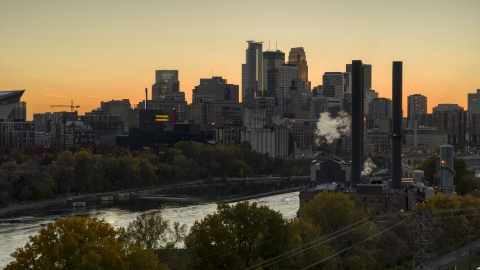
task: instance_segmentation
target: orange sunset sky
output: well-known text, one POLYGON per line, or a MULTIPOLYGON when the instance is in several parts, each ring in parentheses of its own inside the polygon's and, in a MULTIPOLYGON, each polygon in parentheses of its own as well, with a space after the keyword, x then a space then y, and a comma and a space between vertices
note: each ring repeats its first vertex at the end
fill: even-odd
POLYGON ((27 118, 32 119, 32 114, 60 110, 49 106, 53 104, 67 104, 72 100, 78 105, 80 114, 99 107, 101 101, 116 99, 129 99, 133 105, 143 100, 145 87, 150 95, 156 69, 179 69, 180 87, 190 103, 192 90, 202 77, 221 76, 234 84, 241 85, 241 64, 245 62, 246 40, 264 41, 264 50, 278 48, 287 54, 292 47, 305 47, 309 69, 309 78, 313 86, 321 84, 323 72, 345 70, 345 65, 355 58, 372 65, 372 87, 383 97, 391 97, 391 68, 393 60, 404 61, 403 87, 404 107, 406 112, 406 96, 417 93, 428 96, 428 110, 440 103, 457 103, 467 109, 467 93, 474 93, 480 86, 480 1, 427 0, 423 1, 270 1, 254 0, 232 1, 207 0, 203 1, 122 1, 22 1, 0 1, 0 86, 1 90, 26 89, 22 100, 27 102, 27 118))

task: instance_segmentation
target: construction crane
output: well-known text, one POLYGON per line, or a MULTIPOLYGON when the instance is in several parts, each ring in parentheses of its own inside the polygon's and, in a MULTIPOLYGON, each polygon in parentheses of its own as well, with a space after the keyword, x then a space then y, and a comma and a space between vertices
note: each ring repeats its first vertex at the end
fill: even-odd
POLYGON ((51 107, 70 107, 71 111, 72 113, 75 108, 79 108, 81 106, 77 105, 74 105, 73 100, 72 100, 70 105, 51 105, 51 107))

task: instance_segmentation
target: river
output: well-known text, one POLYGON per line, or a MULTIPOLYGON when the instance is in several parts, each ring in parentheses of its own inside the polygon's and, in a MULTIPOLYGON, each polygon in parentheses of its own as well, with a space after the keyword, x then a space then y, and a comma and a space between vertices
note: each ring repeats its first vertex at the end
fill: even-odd
MULTIPOLYGON (((164 218, 172 222, 177 221, 190 227, 196 220, 200 220, 207 215, 215 212, 217 200, 261 193, 281 188, 267 185, 263 187, 240 187, 211 189, 207 192, 203 190, 186 190, 166 193, 148 194, 132 197, 126 200, 119 200, 115 198, 114 202, 105 203, 97 199, 87 201, 87 206, 82 208, 75 208, 71 204, 67 204, 16 213, 9 216, 0 218, 0 268, 4 268, 13 259, 10 255, 16 248, 24 246, 28 241, 28 237, 37 233, 39 229, 58 218, 80 215, 93 216, 107 221, 114 227, 126 226, 140 214, 147 211, 160 210, 164 218)), ((295 217, 299 206, 298 191, 284 194, 250 200, 266 206, 281 213, 287 218, 295 217)))

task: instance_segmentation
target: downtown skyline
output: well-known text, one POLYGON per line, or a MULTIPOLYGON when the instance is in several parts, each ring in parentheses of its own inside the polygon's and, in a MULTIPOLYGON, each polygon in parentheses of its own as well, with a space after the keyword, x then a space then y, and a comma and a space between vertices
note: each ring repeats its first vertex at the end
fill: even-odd
POLYGON ((50 105, 67 104, 72 100, 78 105, 80 114, 99 107, 101 101, 129 99, 132 105, 144 100, 144 89, 148 87, 151 100, 151 88, 155 81, 155 70, 174 69, 179 71, 180 91, 184 92, 188 103, 192 98, 192 90, 202 78, 221 76, 230 83, 242 86, 241 72, 248 40, 263 41, 263 51, 279 49, 287 55, 291 48, 304 47, 309 70, 308 77, 312 87, 322 84, 322 75, 326 72, 345 72, 345 65, 357 59, 372 65, 372 88, 382 97, 391 98, 392 78, 391 62, 396 60, 404 62, 404 117, 407 113, 406 97, 413 94, 422 94, 428 97, 428 113, 440 103, 455 103, 467 109, 468 93, 473 93, 480 88, 480 52, 477 48, 480 41, 480 35, 476 34, 480 19, 477 15, 480 5, 478 1, 436 1, 387 3, 379 1, 354 2, 348 1, 340 3, 305 1, 298 17, 280 15, 291 14, 289 2, 273 1, 230 3, 215 1, 201 3, 180 1, 166 5, 159 2, 130 3, 125 1, 99 3, 91 1, 79 3, 68 3, 24 1, 20 2, 3 2, 0 6, 0 35, 3 41, 0 47, 0 87, 7 90, 26 89, 22 101, 27 101, 28 111, 27 119, 32 119, 32 114, 55 110, 50 105), (254 22, 245 19, 247 14, 260 19, 254 22))

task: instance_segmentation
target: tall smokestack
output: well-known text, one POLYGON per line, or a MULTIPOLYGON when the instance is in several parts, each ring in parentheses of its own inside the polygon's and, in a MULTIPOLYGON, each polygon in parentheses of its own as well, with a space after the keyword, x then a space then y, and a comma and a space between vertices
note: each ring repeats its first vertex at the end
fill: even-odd
POLYGON ((351 178, 351 182, 350 186, 352 189, 356 189, 357 185, 361 178, 363 159, 364 154, 363 153, 364 138, 363 129, 364 105, 363 72, 363 65, 361 60, 353 60, 352 63, 352 130, 351 134, 352 146, 352 155, 351 178))
POLYGON ((392 109, 393 123, 392 146, 392 188, 399 190, 402 188, 401 183, 402 176, 401 159, 402 146, 401 148, 402 133, 402 81, 403 63, 400 61, 393 61, 392 84, 392 109))

